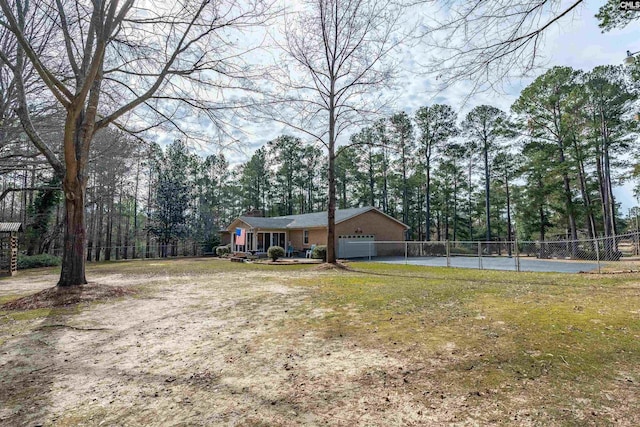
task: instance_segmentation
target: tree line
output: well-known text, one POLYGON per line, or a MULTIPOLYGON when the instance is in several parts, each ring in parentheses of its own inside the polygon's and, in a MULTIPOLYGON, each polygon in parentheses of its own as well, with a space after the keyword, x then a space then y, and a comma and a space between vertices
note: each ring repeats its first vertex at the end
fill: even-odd
MULTIPOLYGON (((412 115, 402 111, 376 121, 352 134, 348 143, 339 147, 335 167, 337 208, 375 206, 410 226, 408 240, 571 240, 616 235, 627 227, 613 192, 614 186, 633 177, 634 154, 637 149, 637 122, 630 106, 637 96, 633 81, 623 67, 602 66, 585 73, 568 67, 553 67, 525 88, 508 113, 490 105, 478 105, 461 119, 450 105, 437 104, 421 107, 412 115)), ((196 154, 180 139, 163 149, 157 144, 134 140, 123 132, 106 129, 97 135, 95 153, 89 163, 87 198, 87 260, 177 255, 179 241, 206 251, 219 244, 219 232, 234 218, 250 210, 260 210, 266 217, 323 211, 327 208, 326 154, 321 148, 296 136, 281 135, 260 148, 243 164, 230 164, 223 154, 202 157, 196 154)), ((3 174, 0 214, 4 220, 23 221, 27 227, 25 249, 29 254, 47 252, 59 247, 63 220, 61 198, 56 177, 44 162, 26 162, 27 156, 3 174)))

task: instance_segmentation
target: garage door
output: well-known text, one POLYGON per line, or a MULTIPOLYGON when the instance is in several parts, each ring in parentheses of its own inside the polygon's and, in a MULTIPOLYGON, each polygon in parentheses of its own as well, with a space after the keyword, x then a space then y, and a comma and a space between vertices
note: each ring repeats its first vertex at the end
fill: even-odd
POLYGON ((376 252, 375 244, 367 242, 375 242, 375 235, 347 235, 345 236, 338 236, 338 258, 356 258, 371 257, 375 256, 376 252))

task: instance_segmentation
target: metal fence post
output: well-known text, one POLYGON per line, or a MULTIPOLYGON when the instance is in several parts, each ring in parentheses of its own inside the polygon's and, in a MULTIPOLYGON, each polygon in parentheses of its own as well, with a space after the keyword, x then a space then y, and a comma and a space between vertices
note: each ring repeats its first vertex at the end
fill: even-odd
POLYGON ((446 263, 447 267, 450 267, 450 243, 448 239, 445 241, 446 249, 446 263))
POLYGON ((409 242, 405 241, 405 265, 409 264, 408 263, 408 243, 409 242))
POLYGON ((483 270, 482 257, 482 242, 478 242, 478 251, 479 265, 479 269, 483 270))
POLYGON ((369 244, 369 254, 368 258, 370 262, 371 261, 372 255, 372 243, 373 243, 370 239, 369 244))
POLYGON ((514 247, 516 263, 516 271, 518 272, 522 271, 520 270, 520 266, 519 251, 517 237, 514 241, 514 247))
POLYGON ((599 275, 601 272, 600 258, 599 247, 599 243, 597 238, 594 239, 596 255, 598 270, 599 275))

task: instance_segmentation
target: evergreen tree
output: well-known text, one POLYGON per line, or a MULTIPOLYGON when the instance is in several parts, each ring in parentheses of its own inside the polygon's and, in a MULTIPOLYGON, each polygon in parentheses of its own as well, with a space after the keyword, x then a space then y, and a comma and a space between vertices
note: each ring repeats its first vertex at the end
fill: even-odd
POLYGON ((484 166, 485 213, 486 235, 486 240, 490 241, 492 236, 491 231, 490 198, 490 163, 489 158, 493 151, 496 138, 500 135, 502 125, 507 115, 502 111, 494 107, 486 105, 480 105, 469 112, 462 124, 463 129, 467 137, 473 140, 481 153, 484 166))
POLYGON ((430 107, 426 106, 421 108, 416 112, 415 119, 418 128, 420 132, 419 143, 420 158, 424 161, 424 168, 426 175, 425 217, 426 225, 425 239, 430 241, 431 227, 431 180, 430 176, 432 167, 432 158, 439 146, 457 133, 457 115, 449 105, 435 104, 430 107))

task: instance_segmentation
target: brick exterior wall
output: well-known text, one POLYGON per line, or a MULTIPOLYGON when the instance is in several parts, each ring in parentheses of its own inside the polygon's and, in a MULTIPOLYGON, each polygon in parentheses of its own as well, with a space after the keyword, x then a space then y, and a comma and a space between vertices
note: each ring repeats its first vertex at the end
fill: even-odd
MULTIPOLYGON (((405 227, 397 222, 376 211, 370 211, 340 223, 336 225, 336 252, 338 249, 338 237, 342 235, 352 235, 356 234, 369 235, 375 235, 375 241, 405 241, 405 227)), ((404 248, 403 244, 387 244, 376 246, 377 256, 396 255, 400 247, 404 248)))
POLYGON ((343 235, 364 234, 362 235, 375 235, 375 240, 382 241, 405 241, 404 233, 405 227, 397 222, 376 211, 370 211, 343 222, 336 225, 336 233, 338 236, 343 235), (358 228, 362 232, 355 233, 358 228))
POLYGON ((289 230, 290 241, 291 241, 294 248, 298 250, 303 249, 305 250, 310 248, 312 244, 319 245, 326 245, 327 232, 326 228, 308 228, 309 236, 309 243, 304 245, 303 238, 303 229, 297 229, 289 230))

